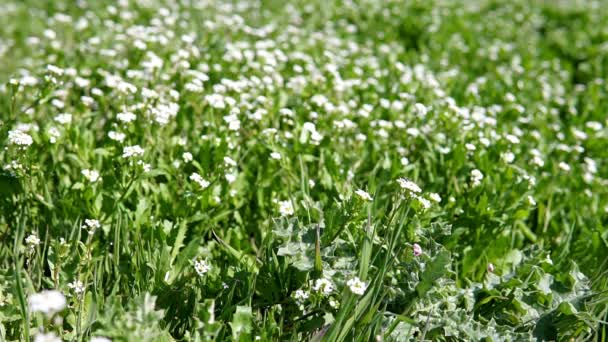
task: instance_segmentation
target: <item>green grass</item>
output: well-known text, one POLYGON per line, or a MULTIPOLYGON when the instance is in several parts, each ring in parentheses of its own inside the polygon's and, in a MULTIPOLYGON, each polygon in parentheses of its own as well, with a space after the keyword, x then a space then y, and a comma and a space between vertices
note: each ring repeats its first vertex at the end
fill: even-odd
POLYGON ((116 341, 304 341, 397 341, 606 340, 608 315, 608 149, 608 5, 598 1, 292 1, 27 1, 0 3, 0 295, 0 341, 44 340, 89 341, 101 336, 116 341))

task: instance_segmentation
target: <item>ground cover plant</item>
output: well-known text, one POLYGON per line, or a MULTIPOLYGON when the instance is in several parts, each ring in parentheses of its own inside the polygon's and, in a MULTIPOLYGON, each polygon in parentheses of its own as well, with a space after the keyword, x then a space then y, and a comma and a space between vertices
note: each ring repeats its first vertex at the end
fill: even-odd
POLYGON ((5 341, 304 341, 454 341, 605 340, 607 331, 608 207, 608 3, 600 1, 417 1, 315 1, 7 0, 0 2, 0 340, 5 341))

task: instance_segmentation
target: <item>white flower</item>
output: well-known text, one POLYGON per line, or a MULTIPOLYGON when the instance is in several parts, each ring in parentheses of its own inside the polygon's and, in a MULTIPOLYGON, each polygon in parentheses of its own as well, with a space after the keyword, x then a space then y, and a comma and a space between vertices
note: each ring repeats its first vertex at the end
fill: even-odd
POLYGON ((398 184, 399 182, 400 187, 409 191, 413 193, 419 193, 422 191, 420 187, 415 183, 412 181, 408 179, 402 178, 397 179, 398 184))
POLYGON ((151 89, 145 87, 141 89, 141 93, 144 98, 149 99, 153 99, 158 97, 159 96, 157 92, 151 89))
POLYGON ((430 200, 431 200, 437 203, 440 203, 442 199, 441 198, 439 194, 435 193, 430 193, 428 196, 430 200))
POLYGON ((132 146, 127 146, 123 148, 123 153, 122 158, 127 158, 141 156, 144 154, 144 150, 139 145, 136 145, 132 146))
POLYGON ((295 291, 294 297, 297 301, 302 302, 308 298, 309 298, 309 294, 306 292, 300 289, 299 289, 295 291))
POLYGON ((544 165, 544 161, 539 155, 535 155, 532 160, 532 163, 540 167, 543 167, 544 165))
POLYGON ((536 205, 536 201, 535 200, 532 196, 528 195, 527 198, 528 203, 532 206, 535 206, 536 205))
POLYGON ((414 109, 417 114, 421 117, 425 117, 428 111, 428 109, 424 104, 420 103, 416 103, 414 106, 414 109))
POLYGON ((281 154, 277 152, 272 152, 270 155, 271 158, 276 160, 280 160, 281 158, 281 154))
MULTIPOLYGON (((305 122, 303 125, 303 131, 305 131, 309 133, 310 134, 310 138, 313 144, 317 145, 322 141, 323 137, 316 129, 316 125, 314 123, 310 122, 305 122)), ((302 142, 306 142, 306 138, 305 140, 304 138, 302 142)))
POLYGON ((90 228, 95 228, 95 229, 100 227, 100 222, 98 220, 92 219, 85 219, 85 225, 90 228))
POLYGON ((313 290, 321 293, 324 295, 328 295, 332 293, 334 288, 332 282, 329 280, 325 278, 321 278, 316 280, 312 288, 313 290))
POLYGON ((58 76, 60 76, 64 74, 64 69, 61 68, 50 64, 49 63, 46 67, 49 72, 54 74, 58 76))
POLYGON ((237 174, 235 173, 226 173, 225 176, 225 178, 228 183, 232 183, 236 180, 237 176, 237 174))
POLYGON ((23 165, 14 160, 9 163, 5 165, 4 165, 3 169, 6 170, 21 170, 23 169, 23 165))
POLYGON ((233 113, 233 114, 226 116, 223 117, 223 120, 227 123, 229 124, 228 129, 234 131, 238 131, 240 128, 241 123, 236 113, 233 113))
POLYGON ((105 337, 92 337, 90 341, 91 342, 112 342, 111 340, 105 337))
POLYGON ((99 180, 100 179, 100 175, 98 171, 90 169, 85 169, 81 171, 82 175, 89 181, 93 183, 99 180))
POLYGON ((231 158, 227 156, 223 158, 224 162, 227 166, 233 166, 231 167, 237 166, 237 165, 236 161, 231 158))
POLYGON ((74 282, 68 284, 68 287, 73 290, 76 295, 79 296, 84 293, 85 289, 83 282, 79 280, 72 281, 74 282))
POLYGON ((92 97, 86 96, 82 96, 81 99, 82 103, 86 106, 88 107, 92 107, 95 103, 95 101, 92 97))
POLYGON ((571 169, 570 165, 568 165, 568 164, 564 162, 560 162, 558 166, 559 166, 559 168, 566 172, 569 172, 571 169))
POLYGON ((126 136, 124 133, 122 133, 114 131, 110 131, 108 134, 108 137, 112 140, 120 142, 122 142, 125 140, 126 136))
POLYGON ((148 173, 151 169, 151 165, 148 163, 143 162, 145 161, 139 160, 138 159, 137 165, 141 166, 144 172, 148 173))
POLYGON ((62 342, 62 339, 60 338, 54 333, 53 332, 45 333, 39 332, 41 333, 36 334, 34 338, 34 342, 62 342))
POLYGON ((431 202, 428 200, 422 197, 423 196, 412 195, 422 206, 425 210, 430 208, 431 206, 431 202))
POLYGON ((62 101, 58 99, 53 99, 50 103, 58 109, 63 109, 65 107, 65 103, 62 101))
POLYGON ((20 130, 12 130, 8 132, 8 138, 10 143, 16 145, 23 146, 27 146, 32 145, 33 141, 32 137, 28 134, 20 130))
POLYGON ((356 194, 362 199, 366 201, 372 201, 373 199, 368 192, 365 191, 361 189, 359 189, 355 191, 355 195, 356 194))
POLYGON ((206 189, 210 184, 210 182, 204 179, 203 179, 201 175, 195 172, 194 174, 193 172, 189 178, 189 179, 197 183, 202 189, 206 189))
POLYGON ((507 163, 511 163, 514 161, 515 157, 515 155, 511 152, 506 152, 501 155, 502 160, 507 163))
POLYGON ((25 241, 29 246, 29 247, 33 249, 34 247, 39 245, 41 241, 35 234, 30 234, 25 240, 25 241))
POLYGON ((473 169, 471 172, 471 176, 472 186, 475 187, 480 185, 482 180, 483 180, 484 176, 478 169, 473 169))
POLYGON ((287 200, 285 201, 279 201, 279 211, 282 216, 289 216, 294 214, 294 209, 292 204, 291 201, 287 200))
POLYGON ((90 234, 94 234, 95 230, 101 227, 101 225, 99 221, 95 219, 85 219, 81 229, 83 229, 87 230, 89 233, 90 234))
POLYGON ((357 295, 362 295, 366 292, 367 285, 357 277, 355 277, 347 281, 347 285, 352 293, 356 294, 357 295))
POLYGON ((50 127, 47 131, 49 138, 49 142, 52 144, 56 143, 57 139, 59 138, 61 134, 58 128, 54 127, 50 127))
POLYGON ((64 309, 66 305, 66 299, 64 295, 60 292, 56 290, 44 290, 39 293, 36 293, 29 296, 28 301, 29 308, 32 313, 41 312, 49 316, 64 309))
POLYGON ((516 136, 511 134, 507 134, 506 136, 505 134, 505 139, 511 143, 514 144, 518 144, 520 143, 520 139, 516 136))
POLYGON ((194 263, 194 268, 196 272, 199 276, 202 276, 209 272, 211 268, 209 264, 204 260, 195 260, 194 263))
POLYGON ((184 152, 182 155, 183 160, 187 163, 192 161, 193 159, 193 155, 189 152, 184 152))
POLYGON ((122 122, 127 123, 129 123, 135 120, 136 120, 136 115, 130 112, 122 112, 117 114, 117 119, 122 122))
POLYGON ((67 113, 63 113, 58 115, 53 119, 57 122, 63 124, 68 124, 72 122, 72 115, 67 113))

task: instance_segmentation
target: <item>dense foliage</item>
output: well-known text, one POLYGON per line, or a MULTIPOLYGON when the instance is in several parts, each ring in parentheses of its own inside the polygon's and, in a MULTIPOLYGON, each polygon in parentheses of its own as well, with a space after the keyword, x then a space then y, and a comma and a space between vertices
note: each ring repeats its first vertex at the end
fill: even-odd
POLYGON ((104 0, 0 1, 0 329, 0 340, 73 341, 175 341, 232 340, 394 341, 423 340, 466 341, 606 339, 608 291, 608 3, 599 1, 394 0, 234 1, 104 0))

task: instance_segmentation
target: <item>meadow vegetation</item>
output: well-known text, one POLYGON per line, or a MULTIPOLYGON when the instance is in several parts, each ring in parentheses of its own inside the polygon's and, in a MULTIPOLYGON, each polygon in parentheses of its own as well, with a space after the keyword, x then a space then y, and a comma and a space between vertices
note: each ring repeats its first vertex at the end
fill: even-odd
POLYGON ((154 0, 4 0, 0 6, 0 341, 39 341, 453 341, 606 340, 608 318, 608 3, 603 1, 395 0, 226 1, 154 0))

